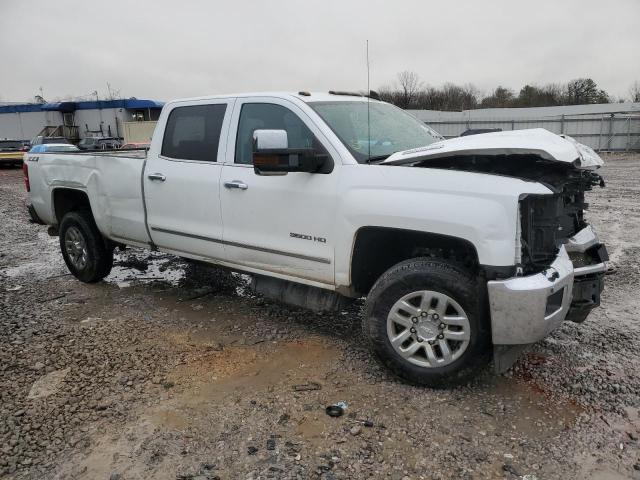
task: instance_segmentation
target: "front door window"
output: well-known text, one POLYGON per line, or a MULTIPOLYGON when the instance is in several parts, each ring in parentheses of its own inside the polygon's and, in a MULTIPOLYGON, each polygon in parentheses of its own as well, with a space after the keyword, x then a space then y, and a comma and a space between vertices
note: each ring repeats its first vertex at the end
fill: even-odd
POLYGON ((313 148, 319 151, 324 150, 313 134, 297 115, 287 108, 279 105, 262 103, 247 103, 242 106, 239 122, 236 142, 235 163, 240 164, 252 164, 253 134, 255 130, 268 129, 286 130, 289 148, 313 148))

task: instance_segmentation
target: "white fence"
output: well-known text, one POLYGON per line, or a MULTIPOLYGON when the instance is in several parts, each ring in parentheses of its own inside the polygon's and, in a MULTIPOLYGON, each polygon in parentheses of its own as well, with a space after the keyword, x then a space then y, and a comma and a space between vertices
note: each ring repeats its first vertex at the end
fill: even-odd
POLYGON ((568 135, 598 151, 625 151, 640 150, 640 103, 628 103, 625 104, 589 105, 558 107, 471 110, 460 112, 443 112, 419 110, 410 111, 413 115, 433 128, 447 138, 455 137, 469 129, 490 129, 515 130, 533 128, 544 128, 555 133, 568 135))

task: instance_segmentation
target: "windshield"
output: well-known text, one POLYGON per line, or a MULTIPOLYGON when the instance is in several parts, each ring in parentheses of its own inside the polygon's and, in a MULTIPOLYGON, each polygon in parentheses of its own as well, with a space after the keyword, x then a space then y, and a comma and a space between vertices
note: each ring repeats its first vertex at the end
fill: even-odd
POLYGON ((358 162, 366 163, 370 160, 382 160, 393 153, 431 144, 442 139, 435 131, 412 116, 392 105, 378 102, 345 101, 335 102, 309 102, 310 106, 318 113, 350 151, 358 162))

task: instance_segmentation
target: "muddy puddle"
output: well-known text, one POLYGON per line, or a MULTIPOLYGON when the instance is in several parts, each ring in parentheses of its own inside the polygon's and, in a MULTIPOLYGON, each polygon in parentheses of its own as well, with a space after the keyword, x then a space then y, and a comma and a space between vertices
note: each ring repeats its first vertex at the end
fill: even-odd
MULTIPOLYGON (((142 249, 130 248, 123 252, 115 250, 114 264, 109 276, 104 279, 106 283, 115 285, 122 289, 135 285, 157 282, 176 287, 182 285, 189 270, 189 264, 184 260, 169 254, 147 251, 142 249)), ((69 274, 60 251, 58 238, 51 238, 44 232, 38 232, 37 237, 33 242, 39 245, 36 256, 26 254, 19 258, 20 263, 16 265, 10 265, 0 269, 1 274, 11 279, 12 283, 19 282, 20 278, 29 277, 51 279, 69 274)))
MULTIPOLYGON (((249 290, 250 276, 238 273, 229 273, 218 269, 214 266, 191 261, 170 254, 134 248, 129 248, 122 252, 116 251, 113 268, 109 276, 104 279, 106 283, 115 285, 122 289, 143 285, 154 284, 161 286, 176 288, 201 288, 202 291, 191 295, 194 299, 205 296, 210 292, 223 290, 241 296, 250 294, 249 290), (209 286, 208 290, 203 288, 209 286)), ((188 296, 180 299, 184 301, 193 299, 188 296)))
POLYGON ((262 390, 283 385, 293 385, 307 382, 309 378, 316 378, 324 372, 329 364, 339 357, 341 351, 319 339, 310 339, 298 341, 273 342, 252 346, 229 346, 217 351, 201 352, 194 355, 166 377, 176 384, 179 395, 175 406, 181 408, 207 408, 211 405, 234 401, 254 395, 259 395, 262 390))
MULTIPOLYGON (((492 431, 510 432, 532 438, 542 439, 551 438, 573 427, 584 410, 579 404, 564 398, 555 398, 534 384, 517 378, 494 377, 484 388, 488 398, 487 407, 479 413, 486 417, 487 435, 492 431)), ((473 401, 467 400, 467 405, 473 405, 473 401)))
POLYGON ((137 249, 129 249, 125 251, 116 253, 112 270, 109 276, 105 278, 105 282, 116 285, 120 288, 126 288, 139 283, 161 282, 173 286, 179 286, 184 280, 187 263, 177 257, 168 254, 137 249))

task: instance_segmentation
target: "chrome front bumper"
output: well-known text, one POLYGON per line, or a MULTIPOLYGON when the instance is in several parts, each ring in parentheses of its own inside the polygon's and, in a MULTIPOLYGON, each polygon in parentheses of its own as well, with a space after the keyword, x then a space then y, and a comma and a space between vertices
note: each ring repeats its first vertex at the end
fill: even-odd
POLYGON ((569 239, 561 248, 554 262, 544 272, 524 277, 516 277, 504 280, 488 281, 488 291, 491 316, 492 340, 494 345, 510 346, 531 344, 542 339, 565 320, 571 307, 573 297, 574 281, 584 276, 603 274, 607 269, 606 260, 575 268, 569 256, 571 252, 584 253, 601 244, 592 228, 588 226, 569 239))

